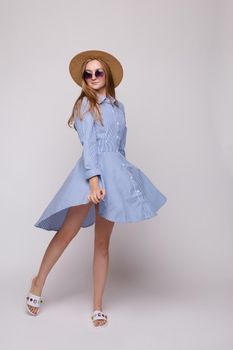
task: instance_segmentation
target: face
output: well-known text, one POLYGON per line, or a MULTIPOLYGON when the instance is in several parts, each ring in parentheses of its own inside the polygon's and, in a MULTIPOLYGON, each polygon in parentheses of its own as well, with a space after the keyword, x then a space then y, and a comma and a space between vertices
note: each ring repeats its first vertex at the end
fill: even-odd
POLYGON ((84 78, 88 86, 92 87, 96 92, 101 94, 105 93, 105 82, 106 80, 105 73, 101 64, 102 63, 97 60, 92 60, 87 63, 85 70, 85 72, 92 73, 90 74, 86 74, 84 78), (96 71, 96 75, 95 74, 96 71))

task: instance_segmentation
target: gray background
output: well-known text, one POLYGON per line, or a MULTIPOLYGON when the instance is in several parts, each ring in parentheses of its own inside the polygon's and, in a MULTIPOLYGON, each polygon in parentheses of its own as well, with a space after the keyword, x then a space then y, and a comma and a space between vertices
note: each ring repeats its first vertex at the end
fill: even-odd
POLYGON ((181 1, 177 0, 113 1, 9 1, 1 1, 1 149, 1 311, 0 316, 6 332, 0 337, 5 349, 55 347, 60 349, 81 347, 101 349, 136 348, 155 346, 157 350, 170 349, 218 349, 231 350, 233 345, 231 332, 233 279, 232 272, 233 185, 232 98, 232 15, 233 1, 181 1), (110 247, 110 265, 103 306, 109 317, 109 326, 98 337, 91 328, 93 227, 82 229, 65 251, 50 273, 43 291, 45 301, 38 319, 26 314, 24 310, 25 297, 31 284, 31 278, 36 274, 44 251, 55 232, 42 230, 32 226, 58 189, 82 152, 77 133, 66 125, 74 102, 81 90, 71 79, 68 69, 69 60, 77 53, 89 49, 98 49, 110 52, 118 57, 124 68, 124 79, 116 90, 117 98, 125 104, 128 129, 126 148, 126 158, 143 171, 168 199, 158 216, 150 220, 133 224, 115 224, 110 247))

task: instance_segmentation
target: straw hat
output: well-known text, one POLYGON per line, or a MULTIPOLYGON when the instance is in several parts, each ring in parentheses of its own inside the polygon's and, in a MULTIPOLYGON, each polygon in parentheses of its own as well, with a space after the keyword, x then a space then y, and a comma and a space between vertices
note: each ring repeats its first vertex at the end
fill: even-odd
POLYGON ((123 69, 121 64, 118 59, 109 53, 108 53, 104 51, 96 50, 86 50, 88 51, 83 51, 74 56, 70 62, 69 66, 69 70, 72 77, 75 82, 80 86, 81 86, 82 78, 81 70, 83 62, 88 58, 92 57, 96 59, 100 58, 108 64, 112 74, 114 83, 114 87, 118 86, 120 83, 123 77, 123 69))

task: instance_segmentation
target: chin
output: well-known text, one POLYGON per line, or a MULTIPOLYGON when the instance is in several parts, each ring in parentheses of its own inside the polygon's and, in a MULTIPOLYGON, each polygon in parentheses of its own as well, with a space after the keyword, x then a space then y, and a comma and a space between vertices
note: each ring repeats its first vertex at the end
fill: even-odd
POLYGON ((92 87, 96 90, 99 90, 103 87, 101 86, 100 86, 96 87, 98 86, 94 86, 92 87))

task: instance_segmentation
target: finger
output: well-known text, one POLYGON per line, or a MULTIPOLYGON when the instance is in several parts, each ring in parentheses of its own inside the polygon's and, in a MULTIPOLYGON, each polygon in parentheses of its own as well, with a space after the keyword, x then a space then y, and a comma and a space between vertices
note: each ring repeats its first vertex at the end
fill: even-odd
POLYGON ((101 188, 100 191, 101 196, 105 194, 105 189, 101 188))
POLYGON ((89 202, 93 202, 92 196, 89 194, 88 198, 89 202))
POLYGON ((106 193, 105 189, 102 189, 102 198, 104 198, 106 193))
POLYGON ((93 194, 91 195, 92 201, 95 205, 96 204, 98 203, 97 199, 95 195, 96 194, 93 194))
POLYGON ((93 198, 93 194, 89 194, 90 201, 95 204, 96 204, 95 201, 94 196, 93 198))
POLYGON ((94 197, 97 203, 101 202, 100 201, 100 200, 97 193, 96 195, 95 193, 94 197))
POLYGON ((96 193, 96 196, 98 200, 101 200, 102 196, 103 195, 99 192, 100 193, 96 193))

